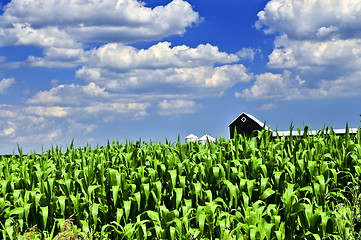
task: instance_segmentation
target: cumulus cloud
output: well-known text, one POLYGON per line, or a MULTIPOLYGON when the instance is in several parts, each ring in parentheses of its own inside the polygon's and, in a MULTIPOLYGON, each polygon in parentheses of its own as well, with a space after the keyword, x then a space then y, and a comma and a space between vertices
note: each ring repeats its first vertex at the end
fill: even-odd
POLYGON ((276 74, 268 72, 261 74, 255 76, 255 82, 251 87, 246 89, 241 92, 236 92, 235 95, 236 98, 257 99, 268 99, 275 98, 288 99, 292 99, 299 98, 301 95, 299 88, 301 83, 292 78, 292 73, 286 70, 281 74, 276 74))
POLYGON ((83 67, 76 72, 77 77, 88 81, 92 81, 101 86, 113 91, 128 92, 148 92, 146 93, 158 92, 166 94, 170 91, 180 94, 189 94, 190 97, 196 95, 208 95, 225 90, 240 82, 247 82, 252 79, 252 75, 248 74, 246 68, 241 64, 234 65, 225 65, 218 67, 206 66, 191 68, 185 68, 147 69, 135 69, 125 73, 110 70, 102 68, 89 68, 83 67), (165 85, 168 88, 164 89, 165 85))
POLYGON ((30 66, 35 67, 59 68, 73 68, 86 62, 86 52, 81 48, 74 48, 54 47, 49 47, 44 50, 44 56, 42 57, 28 56, 27 62, 30 66))
POLYGON ((246 59, 252 62, 254 59, 256 54, 260 53, 261 51, 260 49, 246 48, 242 48, 241 50, 237 52, 237 56, 238 56, 242 59, 246 59))
POLYGON ((45 142, 50 142, 56 139, 61 136, 62 131, 60 126, 58 122, 53 117, 58 114, 62 115, 61 111, 55 109, 30 109, 26 106, 6 105, 2 104, 4 105, 0 105, 0 126, 4 126, 3 129, 0 129, 0 140, 4 140, 8 143, 22 143, 45 142), (33 112, 35 110, 38 112, 33 112))
POLYGON ((208 65, 212 65, 216 63, 224 64, 238 62, 240 59, 234 54, 230 54, 219 51, 218 47, 212 45, 208 43, 199 45, 195 48, 191 48, 185 45, 180 45, 172 47, 170 42, 160 42, 146 49, 140 49, 119 43, 110 43, 102 45, 98 48, 85 51, 80 48, 57 48, 53 47, 45 49, 44 53, 44 57, 38 57, 30 56, 27 61, 31 66, 54 67, 74 67, 80 65, 84 65, 91 67, 106 68, 123 72, 132 69, 160 69, 172 67, 194 67, 208 65))
POLYGON ((194 48, 182 45, 171 47, 171 42, 160 42, 146 49, 141 49, 139 50, 133 47, 115 43, 107 44, 97 49, 91 50, 88 64, 93 66, 110 68, 123 71, 126 71, 130 69, 140 68, 147 69, 177 67, 194 67, 206 65, 212 65, 215 63, 230 63, 239 61, 239 59, 236 55, 218 51, 218 47, 207 44, 201 44, 194 48))
POLYGON ((136 119, 140 119, 144 118, 147 114, 146 109, 152 104, 144 102, 133 102, 115 101, 110 102, 93 102, 92 104, 82 108, 87 115, 95 117, 100 117, 102 120, 107 121, 113 120, 117 118, 120 119, 127 117, 132 117, 136 119))
POLYGON ((191 26, 198 23, 199 17, 198 13, 194 11, 188 2, 181 0, 175 0, 164 6, 158 6, 152 9, 145 6, 143 2, 135 0, 128 0, 124 1, 112 0, 81 1, 67 0, 50 1, 40 0, 13 0, 4 7, 4 12, 0 17, 0 45, 33 45, 45 47, 72 47, 88 42, 131 42, 143 40, 159 39, 171 35, 184 33, 187 27, 191 26), (66 8, 66 14, 63 13, 66 8))
POLYGON ((361 39, 351 38, 353 39, 337 39, 321 41, 301 41, 289 39, 285 34, 276 38, 274 51, 270 54, 268 65, 273 68, 282 68, 287 67, 292 68, 309 65, 309 66, 316 65, 321 66, 338 65, 350 69, 359 69, 361 61, 360 59, 361 55, 361 39))
MULTIPOLYGON (((61 84, 60 80, 51 80, 51 89, 43 89, 25 100, 25 106, 0 105, 0 137, 9 137, 8 142, 52 142, 67 138, 71 139, 75 133, 79 137, 96 131, 100 122, 117 121, 124 119, 144 119, 152 105, 158 107, 160 115, 183 114, 195 113, 201 106, 194 100, 207 96, 218 96, 224 94, 226 90, 241 82, 249 82, 254 76, 240 63, 241 58, 255 58, 250 50, 246 55, 221 52, 218 47, 207 43, 192 47, 184 45, 172 46, 171 42, 160 42, 143 50, 128 45, 132 42, 162 39, 167 36, 184 33, 187 28, 199 23, 200 18, 187 1, 181 0, 168 1, 167 5, 150 8, 143 2, 135 0, 96 0, 92 1, 72 0, 13 0, 4 8, 0 18, 0 46, 38 46, 43 50, 43 55, 29 56, 20 63, 33 67, 60 68, 72 68, 76 71, 77 83, 61 84)), ((8 79, 2 79, 4 94, 14 81, 9 83, 8 79)), ((2 66, 10 66, 5 58, 1 58, 2 66)))
POLYGON ((16 130, 15 129, 15 124, 11 122, 7 122, 6 125, 6 126, 1 129, 0 130, 0 137, 9 137, 14 135, 16 130))
POLYGON ((198 104, 197 104, 193 101, 181 99, 173 99, 169 100, 164 100, 158 103, 158 105, 159 109, 158 114, 163 115, 173 115, 186 114, 190 114, 195 112, 202 106, 198 104))
POLYGON ((93 82, 102 87, 115 92, 126 92, 131 93, 135 91, 148 92, 161 91, 162 87, 167 86, 167 90, 162 92, 165 94, 170 91, 181 93, 198 94, 214 94, 214 91, 220 92, 240 82, 250 81, 252 76, 242 64, 235 64, 240 60, 238 56, 219 51, 218 47, 207 44, 201 44, 194 48, 183 45, 171 47, 171 43, 167 42, 161 42, 146 49, 137 49, 133 47, 115 43, 110 43, 95 49, 90 50, 84 54, 86 60, 81 68, 76 72, 76 76, 89 82, 93 82))
POLYGON ((265 103, 267 104, 263 104, 260 108, 257 109, 262 110, 270 110, 274 109, 278 107, 276 104, 272 103, 265 103))
POLYGON ((68 130, 71 135, 77 135, 83 133, 87 134, 93 132, 98 126, 95 124, 84 124, 76 121, 72 119, 67 119, 68 126, 68 130))
POLYGON ((328 80, 321 80, 318 82, 316 87, 310 88, 305 89, 307 96, 314 98, 328 98, 347 97, 360 96, 361 86, 361 71, 355 71, 350 74, 343 76, 337 77, 331 80, 327 79, 328 80))
POLYGON ((99 100, 102 99, 106 99, 110 97, 109 93, 105 91, 105 88, 102 88, 96 85, 92 82, 88 83, 90 84, 84 86, 80 85, 73 84, 65 85, 59 85, 52 88, 48 91, 41 91, 36 94, 28 99, 27 102, 28 104, 37 105, 55 105, 59 104, 66 105, 79 105, 83 104, 87 102, 91 99, 95 98, 99 100))
MULTIPOLYGON (((76 72, 77 77, 99 87, 113 92, 130 93, 142 92, 147 94, 152 93, 167 94, 171 93, 186 94, 191 98, 200 94, 204 96, 223 93, 227 88, 231 87, 239 82, 250 81, 252 76, 242 64, 237 64, 241 59, 235 54, 231 54, 219 51, 218 47, 210 44, 201 44, 193 48, 184 45, 172 46, 170 42, 160 42, 146 49, 138 49, 127 44, 131 42, 162 38, 169 35, 185 33, 186 28, 198 23, 200 19, 198 13, 194 11, 188 2, 181 0, 173 0, 168 5, 149 8, 142 1, 132 0, 121 1, 117 0, 76 1, 70 0, 51 1, 13 0, 4 8, 4 12, 0 17, 0 45, 34 45, 44 47, 43 56, 29 56, 26 63, 34 67, 61 68, 71 68, 80 67, 76 72), (91 49, 86 49, 87 43, 100 42, 101 46, 91 49), (67 9, 67 14, 63 14, 63 9, 67 9)), ((27 100, 27 104, 54 105, 61 103, 66 105, 75 103, 79 105, 91 97, 85 94, 86 99, 79 102, 73 101, 76 94, 82 95, 85 91, 84 86, 76 85, 60 85, 48 91, 41 91, 27 100), (61 90, 70 93, 64 98, 58 97, 61 90)), ((104 94, 100 93, 95 97, 104 99, 104 94)))
POLYGON ((111 93, 104 88, 98 86, 91 81, 88 85, 68 84, 56 85, 47 91, 41 91, 31 97, 27 100, 26 105, 12 105, 0 104, 0 140, 9 144, 19 143, 23 146, 30 146, 34 147, 34 142, 43 143, 62 143, 69 142, 75 135, 78 139, 89 139, 87 136, 95 131, 100 123, 111 121, 120 121, 124 119, 144 119, 147 115, 147 110, 151 105, 149 99, 160 99, 165 96, 153 96, 141 97, 134 95, 111 93))
MULTIPOLYGON (((241 64, 234 64, 241 60, 237 55, 219 51, 218 47, 207 44, 201 44, 194 48, 183 45, 173 46, 172 48, 170 42, 160 42, 146 49, 138 49, 134 47, 118 43, 109 43, 94 49, 87 51, 80 49, 68 49, 68 51, 60 49, 52 48, 47 49, 43 58, 28 57, 28 62, 33 66, 54 67, 52 66, 65 67, 73 67, 78 65, 83 66, 76 71, 76 76, 89 82, 95 82, 97 85, 112 91, 131 92, 138 91, 147 92, 162 89, 162 87, 167 86, 169 90, 174 92, 182 90, 187 91, 191 94, 214 94, 214 91, 221 92, 239 82, 244 82, 252 80, 252 74, 247 73, 247 69, 241 64)), ((44 99, 49 99, 48 102, 57 101, 61 99, 54 99, 49 91, 47 96, 43 96, 44 99)), ((58 88, 51 91, 59 91, 63 87, 59 86, 58 88)), ((40 98, 43 93, 39 92, 37 98, 40 98)))
POLYGON ((361 71, 356 71, 351 74, 344 76, 336 77, 332 80, 328 79, 319 79, 311 84, 305 84, 306 81, 302 79, 299 75, 294 76, 291 71, 284 70, 283 74, 276 74, 268 72, 261 74, 255 76, 255 81, 252 86, 240 92, 235 92, 235 98, 253 99, 278 99, 283 100, 306 99, 314 98, 312 99, 333 98, 358 96, 360 95, 361 84, 360 80, 361 76, 361 71))
POLYGON ((39 106, 28 106, 24 108, 24 110, 25 112, 30 115, 37 115, 43 117, 65 117, 69 115, 69 112, 70 108, 68 107, 53 106, 49 107, 39 106))
POLYGON ((306 41, 292 40, 283 35, 283 36, 277 38, 275 42, 276 47, 270 55, 268 65, 270 68, 281 69, 287 68, 293 71, 295 75, 300 76, 304 82, 304 86, 313 89, 325 84, 331 86, 334 84, 338 83, 339 79, 344 79, 344 84, 352 84, 352 88, 360 90, 356 82, 351 81, 358 73, 361 66, 361 39, 340 39, 320 41, 306 41))
POLYGON ((112 94, 97 86, 93 83, 84 86, 72 84, 68 85, 61 85, 54 87, 48 91, 42 91, 30 98, 25 106, 17 105, 0 105, 0 140, 3 139, 8 143, 18 143, 24 146, 28 145, 33 146, 34 141, 39 143, 54 142, 67 142, 74 138, 74 133, 80 139, 96 130, 99 122, 118 121, 125 118, 136 119, 143 119, 147 114, 147 110, 152 104, 140 100, 136 101, 134 96, 124 96, 117 94, 112 94))
POLYGON ((361 0, 345 0, 341 1, 327 0, 272 0, 268 2, 263 11, 258 13, 258 20, 256 23, 256 27, 263 30, 266 33, 277 33, 286 34, 289 38, 302 40, 319 39, 319 40, 337 38, 343 39, 348 38, 359 38, 361 27, 361 0))
POLYGON ((2 78, 4 79, 0 80, 0 95, 2 95, 6 94, 8 89, 14 84, 15 84, 15 79, 13 78, 2 78))
POLYGON ((360 33, 361 25, 361 0, 348 0, 342 1, 322 0, 271 0, 258 15, 259 18, 255 26, 267 33, 276 33, 273 52, 269 55, 268 67, 272 69, 287 69, 291 76, 287 82, 281 74, 266 73, 256 76, 254 85, 242 92, 237 92, 236 97, 246 96, 253 98, 279 98, 283 99, 306 98, 319 98, 342 97, 361 94, 360 84, 356 80, 359 76, 359 70, 361 66, 361 37, 360 33))
POLYGON ((137 98, 133 95, 124 95, 113 93, 108 93, 105 89, 98 86, 92 82, 85 86, 73 84, 55 86, 48 91, 40 91, 26 101, 30 106, 25 107, 25 112, 31 113, 43 117, 60 117, 70 119, 99 119, 107 121, 127 117, 138 119, 145 117, 147 114, 146 110, 150 105, 150 103, 146 101, 146 97, 141 98, 137 98), (82 115, 78 113, 82 111, 82 115))
POLYGON ((5 15, 0 15, 0 46, 26 45, 30 45, 44 47, 50 47, 54 46, 61 47, 68 47, 81 46, 81 44, 69 36, 64 32, 55 27, 49 27, 45 29, 34 29, 30 24, 26 23, 4 23, 2 17, 5 15), (11 28, 6 26, 11 25, 11 28))

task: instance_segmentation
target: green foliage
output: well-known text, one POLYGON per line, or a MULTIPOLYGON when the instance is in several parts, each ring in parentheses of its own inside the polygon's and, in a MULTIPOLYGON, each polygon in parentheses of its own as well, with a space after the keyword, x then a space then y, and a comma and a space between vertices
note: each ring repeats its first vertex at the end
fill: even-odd
POLYGON ((214 143, 200 144, 192 142, 186 144, 176 143, 151 143, 139 142, 122 144, 114 141, 103 147, 74 148, 73 143, 64 151, 56 147, 40 154, 24 154, 18 145, 19 154, 0 158, 0 239, 75 239, 79 238, 126 239, 319 239, 360 239, 361 219, 361 196, 360 191, 361 169, 361 152, 360 129, 357 135, 336 136, 332 129, 329 134, 310 136, 277 137, 271 141, 269 131, 255 132, 252 137, 237 135, 227 142, 223 137, 214 143))

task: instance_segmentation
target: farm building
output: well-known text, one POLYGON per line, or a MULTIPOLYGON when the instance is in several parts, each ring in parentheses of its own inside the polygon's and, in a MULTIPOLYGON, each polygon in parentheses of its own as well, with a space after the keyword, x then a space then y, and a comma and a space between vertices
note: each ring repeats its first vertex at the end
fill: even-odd
POLYGON ((204 135, 200 138, 198 140, 199 143, 204 144, 208 141, 210 142, 214 142, 215 140, 216 139, 206 134, 204 135))
POLYGON ((188 135, 185 139, 186 143, 191 142, 198 142, 202 144, 204 144, 208 141, 210 142, 214 142, 215 140, 216 139, 212 137, 207 134, 206 134, 199 138, 195 135, 193 134, 188 135))
POLYGON ((196 135, 192 134, 188 135, 185 139, 186 143, 191 142, 197 142, 198 141, 198 137, 196 135))
MULTIPOLYGON (((253 116, 244 112, 243 112, 233 121, 229 124, 230 138, 234 138, 234 130, 236 129, 238 134, 242 134, 247 136, 251 135, 253 131, 257 130, 261 130, 264 128, 268 130, 268 127, 263 123, 253 116)), ((297 136, 299 134, 298 131, 273 131, 269 129, 272 133, 272 137, 276 137, 277 135, 282 136, 288 136, 292 133, 292 136, 297 136)), ((332 130, 334 131, 336 135, 344 135, 346 131, 345 129, 336 129, 332 130)), ((310 130, 306 133, 309 135, 315 135, 320 132, 320 130, 316 130, 310 131, 310 130)), ((357 128, 350 128, 349 131, 352 135, 357 133, 357 128)), ((305 131, 301 131, 300 134, 303 135, 305 131)), ((327 132, 324 133, 327 134, 327 132)))
POLYGON ((229 124, 230 138, 234 138, 234 132, 236 128, 236 130, 238 134, 245 134, 246 136, 250 136, 254 130, 262 130, 263 128, 268 129, 268 127, 266 126, 256 118, 253 116, 244 112, 243 112, 233 121, 229 124))

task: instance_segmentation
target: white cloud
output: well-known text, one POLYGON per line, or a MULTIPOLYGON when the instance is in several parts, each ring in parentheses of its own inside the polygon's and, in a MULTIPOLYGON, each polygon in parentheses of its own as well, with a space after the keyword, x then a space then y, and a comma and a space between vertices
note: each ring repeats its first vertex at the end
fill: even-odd
POLYGON ((102 0, 88 1, 66 0, 49 1, 41 0, 12 0, 5 8, 3 13, 0 17, 0 45, 33 45, 47 47, 66 47, 70 48, 86 42, 130 42, 154 39, 159 39, 171 35, 184 33, 186 28, 198 23, 199 19, 198 13, 194 11, 188 2, 180 0, 175 0, 164 6, 159 6, 152 9, 145 6, 142 2, 135 0, 102 0), (66 8, 66 14, 63 13, 66 8))
POLYGON ((242 96, 245 98, 262 98, 260 97, 268 98, 281 97, 283 91, 286 87, 286 85, 283 78, 281 74, 265 73, 258 75, 254 78, 256 78, 254 85, 249 89, 245 89, 247 90, 243 91, 242 95, 237 94, 237 96, 242 96))
POLYGON ((351 69, 355 70, 361 68, 361 39, 337 39, 321 41, 301 41, 289 39, 287 36, 283 35, 275 39, 275 47, 276 47, 269 57, 269 61, 268 65, 273 68, 302 68, 316 66, 323 67, 336 66, 344 70, 351 69))
POLYGON ((79 134, 83 133, 87 134, 93 132, 98 126, 95 124, 88 124, 88 125, 78 122, 77 122, 72 119, 68 119, 67 121, 68 125, 69 123, 68 130, 73 136, 79 134))
POLYGON ((15 79, 13 78, 2 78, 4 79, 0 80, 0 95, 2 95, 6 94, 8 89, 14 84, 15 84, 15 79))
MULTIPOLYGON (((202 94, 204 95, 218 93, 223 91, 239 82, 244 82, 252 80, 252 75, 247 73, 247 69, 241 64, 235 64, 241 59, 236 55, 219 51, 218 47, 207 44, 201 44, 194 48, 183 45, 173 46, 168 42, 160 42, 146 49, 138 49, 134 47, 116 43, 112 43, 106 44, 96 49, 92 49, 88 51, 84 51, 80 49, 66 49, 50 48, 46 50, 44 58, 29 57, 28 60, 32 66, 59 67, 73 67, 79 65, 83 67, 76 71, 76 76, 89 82, 94 82, 99 86, 115 92, 123 92, 131 93, 139 90, 146 93, 161 89, 166 85, 168 87, 164 94, 167 94, 169 90, 183 93, 187 92, 192 95, 202 94), (215 67, 216 64, 221 66, 215 67)), ((37 103, 34 98, 43 99, 42 102, 55 103, 63 100, 54 98, 52 92, 61 90, 64 86, 59 86, 46 93, 40 92, 28 101, 30 103, 37 103)), ((73 103, 72 95, 67 98, 73 103)))
POLYGON ((60 85, 52 88, 48 91, 41 91, 36 94, 27 100, 27 102, 30 106, 26 107, 28 113, 36 114, 43 117, 67 117, 67 119, 74 119, 78 120, 83 119, 99 119, 108 121, 119 118, 119 119, 127 117, 139 119, 140 118, 144 118, 147 114, 146 110, 151 105, 147 101, 147 97, 138 97, 134 95, 130 95, 111 93, 92 82, 85 86, 73 84, 65 85, 60 85))
POLYGON ((258 14, 259 19, 256 23, 256 27, 267 33, 278 33, 275 39, 275 48, 269 56, 269 60, 267 66, 273 69, 286 69, 292 73, 288 84, 284 82, 284 78, 280 75, 268 73, 258 75, 253 86, 241 93, 236 93, 236 97, 246 96, 254 98, 263 98, 268 97, 285 99, 306 98, 327 98, 361 95, 361 86, 359 82, 361 62, 361 0, 346 0, 342 1, 324 0, 270 0, 262 12, 258 14), (267 76, 268 80, 262 79, 267 76), (272 92, 271 89, 278 89, 272 92))
POLYGON ((282 74, 276 74, 268 72, 261 74, 255 76, 255 81, 253 85, 249 88, 241 92, 243 93, 237 92, 235 93, 235 97, 240 97, 248 99, 268 99, 273 98, 290 99, 299 98, 300 96, 299 86, 300 86, 299 82, 293 79, 290 71, 285 70, 282 74))
POLYGON ((146 109, 150 107, 150 103, 137 102, 112 101, 114 102, 93 102, 92 104, 82 108, 89 116, 95 117, 99 117, 106 121, 115 120, 113 119, 120 118, 131 117, 136 119, 140 119, 144 118, 147 114, 146 109))
POLYGON ((45 49, 44 53, 44 57, 38 57, 30 56, 27 61, 31 66, 54 67, 67 67, 71 68, 79 65, 83 65, 94 68, 105 68, 123 72, 132 69, 154 69, 174 67, 194 67, 208 65, 212 65, 216 63, 224 64, 238 62, 240 59, 234 54, 230 54, 219 51, 218 47, 208 44, 200 44, 195 48, 191 48, 185 45, 181 45, 172 47, 170 42, 160 42, 146 49, 138 49, 134 47, 118 43, 111 43, 105 44, 99 48, 86 51, 80 48, 57 48, 53 47, 45 49))
POLYGON ((15 45, 29 45, 45 47, 50 47, 54 46, 59 47, 66 47, 73 48, 71 47, 81 46, 81 44, 77 42, 64 32, 59 30, 57 27, 49 27, 42 29, 37 29, 33 28, 30 24, 26 23, 3 23, 2 18, 0 15, 0 46, 15 45), (12 27, 10 28, 1 27, 3 25, 12 25, 12 27))
POLYGON ((36 142, 43 142, 52 141, 61 135, 62 131, 59 123, 53 117, 58 114, 62 114, 62 112, 55 109, 43 109, 31 108, 22 106, 8 105, 0 105, 0 126, 5 126, 0 132, 0 142, 5 141, 10 144, 13 143, 26 143, 30 144, 36 142))
MULTIPOLYGON (((40 131, 34 132, 29 132, 29 131, 21 133, 15 137, 11 139, 9 139, 9 142, 19 144, 19 146, 24 147, 29 146, 29 145, 33 147, 34 142, 47 144, 47 145, 51 145, 48 143, 52 143, 61 140, 59 139, 63 136, 63 132, 61 128, 53 129, 55 128, 51 129, 48 129, 40 131)), ((34 151, 34 148, 30 149, 29 147, 29 151, 34 151)), ((70 141, 70 138, 66 140, 70 141)), ((46 148, 51 147, 49 146, 46 148)))
POLYGON ((351 74, 345 76, 341 76, 331 80, 320 80, 316 87, 312 88, 307 88, 307 96, 314 98, 330 98, 347 97, 360 96, 361 86, 361 71, 356 71, 351 74))
POLYGON ((261 52, 261 50, 260 49, 246 48, 242 48, 241 50, 237 52, 237 56, 238 56, 243 59, 247 59, 252 62, 254 59, 256 54, 261 52))
POLYGON ((251 80, 252 76, 246 73, 247 69, 241 64, 237 64, 235 65, 226 65, 218 67, 215 68, 212 75, 211 76, 206 78, 205 81, 206 86, 212 87, 216 87, 226 89, 231 87, 237 83, 242 82, 247 82, 251 80))
MULTIPOLYGON (((175 75, 181 75, 180 79, 188 79, 191 77, 192 81, 204 81, 207 77, 208 72, 212 72, 229 69, 235 69, 235 67, 214 68, 213 65, 217 63, 226 64, 237 62, 239 59, 236 55, 218 51, 218 48, 209 44, 202 44, 195 48, 191 48, 185 45, 170 47, 170 42, 161 42, 146 49, 136 49, 136 48, 119 44, 107 44, 97 49, 91 51, 88 64, 77 72, 77 76, 84 79, 91 80, 102 79, 101 82, 105 82, 106 80, 119 79, 116 85, 121 86, 131 86, 157 82, 169 82, 176 78, 175 75), (198 77, 193 75, 198 73, 198 77), (152 77, 155 80, 151 81, 152 77)), ((243 65, 237 65, 239 71, 245 72, 243 65)), ((112 86, 115 83, 110 81, 112 86)))
MULTIPOLYGON (((0 140, 7 138, 9 143, 63 142, 73 138, 75 133, 79 138, 95 131, 100 123, 125 119, 142 119, 147 116, 150 106, 157 105, 159 109, 158 114, 165 115, 194 113, 202 106, 194 100, 206 96, 219 96, 238 83, 250 81, 253 77, 240 62, 240 56, 220 51, 218 47, 207 43, 192 47, 184 45, 173 46, 168 42, 160 42, 146 49, 140 49, 127 45, 131 42, 161 39, 169 35, 182 34, 190 27, 200 21, 198 13, 194 11, 188 2, 181 0, 172 0, 168 5, 149 8, 142 1, 130 0, 96 0, 92 1, 74 0, 11 0, 0 17, 0 46, 16 46, 21 45, 38 46, 43 49, 43 55, 29 56, 20 64, 36 67, 59 68, 77 68, 76 76, 87 83, 60 84, 56 79, 51 81, 51 88, 40 91, 25 100, 25 106, 0 105, 0 140), (99 47, 90 49, 94 43, 99 47)), ((2 57, 2 66, 11 66, 2 57)), ((3 79, 0 84, 8 80, 3 79)))
POLYGON ((44 48, 43 56, 29 56, 26 63, 32 67, 65 68, 82 67, 75 72, 77 77, 94 84, 100 89, 91 89, 99 95, 87 96, 85 86, 75 85, 61 85, 54 87, 48 91, 41 91, 26 101, 30 105, 82 105, 86 100, 98 98, 103 99, 109 97, 109 93, 105 89, 114 93, 131 93, 140 92, 147 95, 155 92, 166 95, 170 93, 186 94, 191 98, 200 95, 206 96, 221 93, 239 82, 251 80, 252 76, 248 74, 246 69, 242 64, 230 65, 239 62, 239 57, 235 54, 230 54, 219 51, 218 47, 210 44, 201 44, 194 48, 182 45, 172 47, 170 42, 161 42, 146 49, 139 49, 125 45, 130 42, 159 39, 175 34, 181 34, 185 32, 186 28, 198 23, 200 19, 198 13, 194 11, 188 2, 181 0, 173 0, 168 5, 151 8, 147 7, 143 2, 135 0, 101 0, 89 1, 67 0, 52 1, 38 0, 13 0, 6 7, 0 18, 0 45, 36 45, 44 48), (87 43, 100 42, 101 46, 97 48, 86 50, 87 43), (84 100, 74 101, 77 94, 85 96, 84 100), (67 8, 67 14, 62 10, 67 8), (62 92, 67 92, 66 97, 62 92))
POLYGON ((0 119, 9 119, 13 118, 17 116, 16 112, 11 109, 9 109, 9 106, 5 104, 0 104, 0 110, 1 108, 0 115, 0 119))
POLYGON ((30 115, 37 115, 43 117, 65 117, 69 115, 69 112, 70 108, 68 107, 53 106, 49 107, 39 106, 28 106, 24 108, 24 110, 25 112, 30 115))
POLYGON ((0 142, 5 142, 9 145, 18 143, 22 146, 30 146, 34 147, 34 142, 40 143, 66 143, 76 136, 77 140, 82 139, 89 139, 89 134, 91 134, 97 129, 99 124, 109 121, 120 121, 123 119, 142 119, 147 116, 147 110, 151 105, 147 100, 156 98, 160 100, 160 96, 153 96, 141 97, 134 95, 110 93, 93 83, 84 86, 73 84, 55 86, 48 91, 42 91, 29 98, 26 106, 18 105, 10 105, 0 104, 0 142))
POLYGON ((263 104, 260 108, 257 109, 262 110, 270 110, 274 109, 278 107, 276 104, 272 103, 265 103, 267 104, 263 104))
POLYGON ((86 52, 81 48, 74 48, 54 47, 49 47, 44 50, 44 57, 40 57, 30 56, 28 57, 27 62, 30 66, 36 67, 59 68, 72 68, 82 64, 86 61, 86 52))
POLYGON ((361 29, 361 0, 344 0, 340 1, 328 0, 272 0, 268 2, 263 11, 258 13, 259 20, 255 23, 258 29, 263 29, 265 33, 272 33, 277 32, 282 34, 286 34, 289 38, 296 39, 320 39, 318 40, 337 38, 357 38, 361 37, 360 31, 361 29))
POLYGON ((193 101, 181 99, 174 99, 170 100, 164 100, 158 103, 158 105, 159 109, 158 114, 163 115, 173 115, 186 114, 190 114, 196 112, 201 106, 202 105, 198 105, 193 101))
POLYGON ((52 87, 56 87, 58 85, 59 81, 60 80, 54 79, 53 78, 50 82, 50 84, 52 87))
POLYGON ((348 97, 359 96, 361 87, 361 71, 356 71, 349 75, 345 76, 336 77, 332 80, 328 79, 320 79, 312 84, 305 84, 305 80, 302 80, 299 75, 293 76, 290 71, 285 70, 283 74, 264 73, 256 76, 256 80, 252 86, 240 92, 235 92, 235 98, 253 99, 278 99, 283 100, 306 99, 314 99, 331 98, 348 97))
POLYGON ((216 63, 231 63, 239 61, 239 59, 236 55, 218 51, 218 47, 207 44, 201 44, 195 48, 191 48, 187 46, 183 45, 171 47, 171 42, 159 42, 158 44, 154 45, 147 49, 141 49, 139 50, 133 47, 115 43, 107 44, 97 49, 92 50, 87 64, 94 67, 103 67, 120 71, 128 71, 131 69, 148 69, 176 67, 194 67, 206 65, 212 65, 216 63))
POLYGON ((14 135, 16 130, 15 128, 16 128, 15 124, 9 121, 10 122, 7 122, 5 127, 2 129, 0 129, 0 137, 9 137, 14 135))
MULTIPOLYGON (((334 88, 333 92, 334 96, 348 96, 344 91, 339 93, 335 92, 336 88, 331 87, 339 84, 340 79, 343 79, 344 85, 348 85, 351 89, 355 89, 361 93, 361 88, 357 81, 350 80, 359 75, 359 70, 361 67, 361 39, 339 39, 320 41, 306 41, 292 40, 283 35, 275 40, 276 47, 270 55, 269 58, 268 66, 272 68, 284 69, 287 68, 293 71, 298 77, 303 86, 310 89, 308 91, 317 91, 316 88, 325 89, 326 84, 330 88, 334 88)), ((321 96, 327 97, 331 97, 332 95, 321 94, 321 96)))
POLYGON ((279 48, 275 48, 271 54, 269 56, 269 61, 267 64, 268 67, 273 68, 292 68, 297 67, 298 64, 294 55, 294 51, 292 48, 286 47, 281 47, 279 48))
POLYGON ((109 93, 105 91, 105 88, 102 88, 96 85, 91 81, 88 85, 84 86, 74 84, 66 85, 59 85, 50 89, 49 91, 41 91, 36 94, 27 100, 27 104, 38 105, 56 105, 60 104, 65 105, 78 105, 83 104, 87 102, 91 99, 106 99, 110 97, 109 93))
POLYGON ((135 69, 128 72, 119 72, 98 68, 84 68, 77 70, 77 77, 89 81, 93 81, 98 85, 110 90, 120 92, 126 92, 131 93, 137 91, 141 91, 144 93, 158 92, 167 94, 171 91, 175 91, 179 94, 189 94, 189 96, 203 95, 208 96, 218 93, 231 87, 240 82, 247 82, 252 79, 252 75, 248 74, 246 68, 240 63, 235 65, 225 65, 218 67, 206 66, 191 68, 182 68, 150 69, 135 69), (161 87, 167 86, 166 90, 161 87))
POLYGON ((317 38, 321 38, 326 37, 338 31, 338 28, 333 26, 329 26, 331 27, 322 27, 317 30, 316 36, 317 38))
POLYGON ((147 114, 147 110, 150 106, 149 102, 136 101, 134 96, 129 97, 120 95, 114 95, 107 93, 93 83, 84 86, 74 85, 61 85, 53 88, 49 91, 43 91, 28 100, 28 105, 24 106, 8 105, 4 104, 0 105, 0 137, 0 142, 5 142, 9 145, 18 143, 22 146, 30 146, 34 147, 34 142, 40 143, 62 143, 69 142, 76 135, 78 140, 83 138, 97 129, 99 123, 110 121, 118 121, 126 118, 135 119, 143 119, 147 114), (52 100, 50 104, 46 100, 49 95, 52 100), (69 100, 68 96, 73 96, 69 100), (66 100, 64 104, 61 100, 66 100))

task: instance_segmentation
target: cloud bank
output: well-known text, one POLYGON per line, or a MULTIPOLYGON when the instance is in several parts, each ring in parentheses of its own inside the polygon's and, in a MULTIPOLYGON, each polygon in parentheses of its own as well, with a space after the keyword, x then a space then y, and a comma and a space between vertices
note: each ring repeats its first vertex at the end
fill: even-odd
POLYGON ((8 89, 14 84, 15 84, 15 79, 13 78, 4 78, 0 80, 0 95, 2 95, 6 94, 8 89))
POLYGON ((152 9, 145 6, 142 2, 135 0, 99 0, 91 1, 69 0, 48 1, 46 0, 13 0, 5 6, 3 15, 0 18, 0 45, 34 45, 44 47, 64 47, 71 48, 75 46, 79 46, 87 42, 121 42, 126 43, 147 40, 157 40, 170 35, 185 33, 186 28, 198 23, 200 19, 198 13, 194 11, 188 2, 180 0, 175 0, 164 6, 159 6, 152 9), (66 8, 66 14, 63 13, 66 8))
POLYGON ((361 0, 353 0, 335 1, 329 0, 270 0, 264 9, 258 13, 258 20, 254 26, 268 34, 275 34, 274 49, 269 56, 268 67, 274 70, 287 70, 288 74, 276 74, 269 72, 256 76, 254 85, 242 92, 238 92, 235 96, 243 96, 254 99, 265 98, 276 98, 284 100, 308 98, 327 98, 360 96, 361 86, 359 79, 361 79, 361 30, 361 0))
MULTIPOLYGON (((78 138, 84 138, 97 129, 99 124, 126 119, 145 119, 149 114, 149 108, 156 107, 155 114, 166 116, 194 113, 203 106, 196 101, 205 97, 219 96, 240 82, 249 82, 254 77, 240 61, 243 56, 220 51, 218 47, 208 43, 200 44, 194 48, 184 45, 174 45, 170 42, 160 40, 168 36, 184 34, 188 28, 197 26, 201 21, 201 17, 187 1, 177 0, 153 8, 147 7, 145 3, 135 0, 96 0, 92 1, 74 0, 13 0, 3 8, 3 12, 0 16, 0 47, 17 46, 35 46, 43 52, 39 55, 30 55, 18 62, 6 62, 6 59, 0 59, 4 66, 23 67, 35 67, 53 69, 68 69, 74 71, 74 80, 63 84, 54 78, 51 82, 51 88, 45 88, 25 98, 24 105, 4 104, 0 106, 0 137, 6 137, 8 142, 28 143, 33 141, 46 142, 58 142, 70 139, 76 134, 78 138), (132 43, 141 42, 150 40, 159 42, 141 50, 131 45, 132 43)), ((12 78, 3 78, 0 83, 0 94, 5 94, 16 81, 12 78)), ((254 54, 248 52, 246 58, 253 58, 254 54)))

